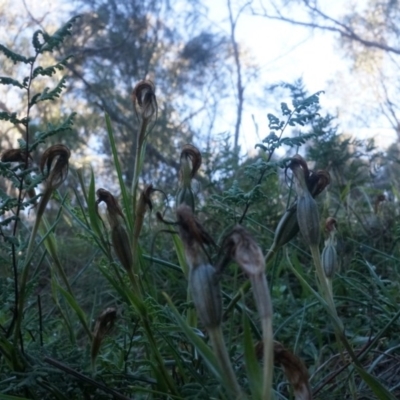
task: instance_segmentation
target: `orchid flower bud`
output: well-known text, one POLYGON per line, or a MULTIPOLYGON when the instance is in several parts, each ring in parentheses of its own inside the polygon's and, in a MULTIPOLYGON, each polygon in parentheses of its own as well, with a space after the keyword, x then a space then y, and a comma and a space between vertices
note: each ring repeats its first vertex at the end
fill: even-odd
POLYGON ((158 108, 155 93, 155 86, 151 81, 147 80, 142 80, 136 84, 133 90, 132 99, 134 107, 136 114, 141 116, 145 120, 150 120, 153 116, 157 114, 158 108))
POLYGON ((177 196, 177 205, 186 204, 194 211, 195 207, 195 203, 194 194, 191 186, 191 182, 194 177, 201 166, 202 158, 200 151, 194 146, 187 143, 183 148, 181 153, 180 162, 180 176, 179 174, 180 185, 177 196))
POLYGON ((57 144, 50 147, 44 152, 41 158, 40 163, 40 170, 43 174, 47 176, 46 181, 47 185, 50 190, 55 190, 63 183, 67 176, 69 168, 69 160, 71 153, 68 147, 61 144, 57 144))
POLYGON ((204 245, 214 244, 214 242, 193 214, 189 206, 182 204, 177 208, 177 221, 179 228, 179 234, 184 246, 186 259, 189 266, 189 286, 193 301, 198 315, 202 323, 207 329, 214 328, 220 325, 222 320, 222 302, 221 293, 217 271, 215 267, 211 265, 204 251, 204 245))
POLYGON ((107 206, 107 216, 111 230, 111 238, 115 252, 122 265, 127 271, 131 271, 133 267, 133 258, 128 234, 122 223, 124 217, 120 207, 117 201, 113 195, 105 189, 98 189, 96 193, 98 198, 96 205, 102 202, 105 202, 107 206))

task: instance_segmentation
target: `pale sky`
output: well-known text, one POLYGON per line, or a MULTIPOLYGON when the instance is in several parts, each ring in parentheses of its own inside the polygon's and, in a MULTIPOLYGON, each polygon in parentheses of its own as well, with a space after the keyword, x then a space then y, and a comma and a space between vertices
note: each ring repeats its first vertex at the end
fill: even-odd
MULTIPOLYGON (((348 105, 343 104, 345 97, 351 98, 351 90, 345 87, 341 96, 337 95, 340 91, 333 81, 340 74, 351 80, 350 64, 341 52, 336 36, 330 32, 314 31, 279 21, 254 16, 247 12, 243 12, 240 17, 237 26, 237 39, 241 44, 250 49, 258 63, 262 68, 262 79, 270 84, 283 81, 291 83, 301 76, 310 94, 322 90, 326 92, 320 97, 323 110, 335 115, 339 114, 338 123, 345 132, 360 138, 374 137, 378 145, 385 146, 397 138, 391 128, 387 127, 385 121, 374 126, 361 126, 350 118, 344 111, 348 105)), ((274 110, 256 110, 246 106, 243 123, 243 130, 247 132, 241 143, 243 150, 251 151, 258 140, 254 133, 254 129, 251 114, 255 114, 261 136, 261 132, 268 134, 268 130, 266 114, 274 110)), ((227 0, 206 0, 209 10, 209 15, 226 33, 230 32, 228 13, 227 0)), ((340 17, 345 7, 349 5, 349 1, 341 0, 332 1, 324 0, 319 2, 324 7, 324 11, 335 17, 340 17)), ((229 121, 225 121, 226 125, 219 125, 221 131, 228 130, 229 121)), ((293 18, 302 19, 302 15, 295 14, 293 18)), ((287 101, 290 99, 277 99, 276 101, 287 101)), ((263 0, 265 4, 269 0, 263 0)))
MULTIPOLYGON (((338 86, 332 83, 339 73, 346 77, 350 75, 348 62, 340 51, 337 39, 333 34, 319 31, 312 31, 275 20, 269 20, 262 17, 256 17, 245 11, 239 18, 236 31, 237 39, 243 49, 249 50, 251 55, 260 67, 260 81, 245 89, 245 100, 263 95, 262 86, 284 81, 290 83, 301 76, 310 94, 322 90, 326 93, 320 97, 323 110, 333 114, 340 113, 338 123, 345 132, 364 138, 372 136, 378 138, 382 146, 395 140, 395 134, 383 124, 376 126, 361 127, 350 119, 349 115, 342 111, 346 109, 343 103, 344 99, 351 98, 352 88, 342 88, 342 95, 338 95, 338 86)), ((272 109, 257 109, 251 106, 249 102, 245 102, 243 117, 241 143, 243 151, 252 151, 259 140, 256 135, 252 115, 253 113, 259 128, 260 139, 268 135, 267 113, 276 111, 272 109)), ((209 17, 217 27, 229 35, 228 13, 227 0, 204 0, 209 9, 209 17)), ((51 1, 47 0, 25 0, 31 13, 37 18, 46 13, 52 15, 74 3, 66 0, 51 1)), ((232 108, 230 112, 224 112, 215 127, 215 132, 229 132, 233 135, 236 109, 232 108)), ((336 17, 340 16, 344 6, 348 6, 349 2, 344 0, 321 0, 324 10, 336 17)), ((13 5, 25 14, 24 1, 14 0, 13 5)), ((287 97, 280 99, 270 99, 278 105, 282 101, 291 102, 287 97)), ((10 0, 0 0, 0 3, 10 3, 10 0)), ((297 11, 294 17, 301 18, 297 11)), ((232 0, 233 5, 238 2, 232 0)))

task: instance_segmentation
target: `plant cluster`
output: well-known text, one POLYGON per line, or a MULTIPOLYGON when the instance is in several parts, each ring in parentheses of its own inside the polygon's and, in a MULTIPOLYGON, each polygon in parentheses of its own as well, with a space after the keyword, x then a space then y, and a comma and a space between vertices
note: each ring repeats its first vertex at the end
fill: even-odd
MULTIPOLYGON (((105 120, 117 181, 113 188, 102 188, 102 178, 91 169, 89 177, 69 165, 74 152, 62 142, 48 146, 49 137, 58 137, 72 129, 73 114, 58 125, 36 133, 32 130, 31 111, 39 101, 50 101, 59 96, 66 83, 63 77, 54 88, 35 93, 32 84, 39 75, 51 77, 69 61, 68 57, 49 67, 36 66, 42 54, 56 50, 70 33, 74 18, 52 35, 37 30, 33 36, 34 57, 24 57, 0 45, 1 53, 16 63, 26 64, 29 74, 21 80, 0 76, 0 83, 18 88, 26 93, 26 114, 0 113, 0 118, 24 130, 18 148, 2 150, 0 168, 0 247, 1 273, 0 340, 0 399, 160 398, 181 399, 246 398, 259 399, 366 398, 395 399, 400 389, 392 377, 400 374, 395 351, 399 345, 393 328, 398 327, 398 225, 387 226, 383 206, 389 193, 381 194, 368 214, 368 188, 356 186, 344 169, 351 169, 352 155, 343 158, 343 165, 328 157, 334 151, 342 155, 340 138, 331 126, 332 117, 320 117, 319 93, 307 96, 300 83, 285 86, 293 95, 292 105, 281 103, 282 118, 268 113, 270 133, 259 145, 260 155, 242 163, 234 174, 223 177, 208 198, 195 191, 195 182, 201 171, 202 153, 190 143, 181 148, 178 189, 163 194, 150 184, 141 185, 140 177, 158 110, 155 84, 144 79, 133 88, 132 101, 138 124, 132 182, 125 182, 111 120, 106 113, 105 120), (83 243, 81 265, 73 270, 68 261, 68 239, 83 243), (373 223, 376 229, 386 229, 382 242, 369 240, 373 223), (280 160, 276 153, 283 145, 294 153, 280 160), (79 182, 73 193, 62 188, 69 179, 79 182), (327 151, 327 159, 317 160, 316 145, 327 151), (327 237, 321 252, 322 226, 327 237), (296 136, 286 135, 290 126, 296 129, 296 136), (318 168, 311 169, 308 157, 313 158, 318 168), (362 235, 355 232, 362 225, 366 229, 362 235), (323 208, 317 204, 323 197, 323 208)), ((370 147, 359 160, 358 169, 368 168, 370 147)))

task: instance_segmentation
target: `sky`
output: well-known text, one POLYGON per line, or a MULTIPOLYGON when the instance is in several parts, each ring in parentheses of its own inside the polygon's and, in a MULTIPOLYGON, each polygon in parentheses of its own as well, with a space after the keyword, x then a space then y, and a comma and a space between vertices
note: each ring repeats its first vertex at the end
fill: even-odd
MULTIPOLYGON (((395 140, 395 134, 383 124, 379 123, 375 126, 362 126, 351 119, 352 117, 344 112, 343 97, 338 96, 338 92, 334 82, 338 74, 349 75, 350 68, 349 63, 340 50, 337 37, 330 33, 311 30, 281 22, 251 15, 249 11, 245 11, 240 16, 237 24, 236 37, 241 49, 249 55, 260 68, 260 82, 255 82, 245 90, 245 104, 240 143, 244 152, 252 152, 256 143, 269 134, 266 114, 276 110, 255 108, 248 100, 263 95, 262 85, 283 82, 292 82, 301 76, 310 94, 322 90, 326 93, 321 96, 321 103, 323 110, 332 114, 339 114, 338 122, 344 132, 361 138, 372 137, 378 138, 378 144, 383 146, 395 140), (259 137, 257 137, 253 116, 258 126, 259 137)), ((25 3, 33 15, 38 19, 45 14, 53 15, 74 3, 66 0, 15 0, 11 3, 24 14, 26 13, 25 3)), ((227 0, 204 0, 208 10, 208 17, 218 29, 229 35, 230 30, 228 16, 227 0)), ((335 17, 340 17, 350 2, 343 0, 320 0, 325 12, 335 17)), ((215 127, 215 132, 229 132, 233 134, 235 117, 234 107, 222 115, 215 127)), ((281 98, 272 102, 289 101, 290 99, 281 98)), ((297 11, 294 17, 301 18, 302 14, 297 11)), ((3 1, 10 4, 10 0, 0 0, 0 5, 3 1)), ((232 0, 232 4, 237 4, 238 0, 232 0)), ((254 5, 261 0, 253 0, 254 5)), ((234 14, 238 11, 233 6, 234 14)), ((351 99, 351 89, 347 88, 350 93, 351 99)))
MULTIPOLYGON (((238 20, 236 34, 237 40, 241 45, 250 50, 252 55, 260 66, 262 78, 270 84, 284 81, 290 83, 301 76, 310 94, 321 90, 325 92, 320 98, 323 111, 340 116, 338 121, 344 132, 359 138, 367 138, 374 137, 378 145, 385 146, 397 139, 392 129, 383 121, 379 121, 374 125, 365 126, 353 120, 351 115, 345 112, 344 95, 339 97, 335 80, 340 74, 344 75, 347 79, 351 79, 350 64, 339 47, 338 37, 330 32, 315 31, 283 22, 255 16, 247 12, 243 12, 238 20)), ((256 110, 247 106, 244 113, 243 130, 247 132, 241 143, 243 149, 251 152, 258 140, 255 134, 251 114, 255 115, 260 132, 268 132, 266 114, 272 110, 256 110)), ((209 17, 228 34, 230 31, 228 13, 227 0, 206 0, 209 10, 209 17)), ((341 0, 332 1, 328 0, 323 0, 319 2, 324 8, 324 12, 338 19, 349 5, 349 1, 341 0)), ((225 127, 222 122, 219 126, 222 132, 227 129, 230 122, 228 117, 225 127)), ((298 19, 302 18, 301 13, 292 16, 298 19)), ((351 99, 351 89, 348 94, 351 99)))

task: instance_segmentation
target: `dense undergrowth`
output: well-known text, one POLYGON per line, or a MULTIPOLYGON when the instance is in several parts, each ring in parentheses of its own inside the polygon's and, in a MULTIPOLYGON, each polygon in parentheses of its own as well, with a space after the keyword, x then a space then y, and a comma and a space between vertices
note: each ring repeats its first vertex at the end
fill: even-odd
POLYGON ((27 78, 0 77, 0 83, 22 90, 25 101, 14 114, 2 112, 0 118, 21 130, 18 149, 2 149, 0 168, 0 264, 0 399, 93 399, 160 398, 183 399, 242 398, 265 399, 391 399, 400 398, 399 321, 399 267, 398 150, 394 146, 383 155, 371 143, 343 138, 330 115, 321 116, 318 93, 309 96, 300 83, 281 86, 292 95, 292 104, 281 103, 279 117, 268 113, 270 132, 259 146, 259 155, 238 162, 236 155, 203 154, 191 144, 182 149, 176 187, 166 193, 140 182, 140 174, 158 107, 154 83, 141 80, 133 90, 134 118, 140 119, 133 182, 126 182, 120 170, 118 148, 109 116, 104 116, 117 177, 112 188, 102 188, 102 177, 90 168, 74 169, 69 165, 75 152, 67 146, 74 115, 41 130, 30 120, 37 103, 59 97, 66 83, 63 77, 53 89, 35 90, 37 77, 52 77, 71 60, 64 59, 50 67, 39 66, 44 53, 56 51, 71 31, 73 19, 51 36, 39 31, 33 35, 34 57, 25 57, 1 46, 2 56, 26 67, 27 78), (214 158, 215 170, 202 172, 203 157, 214 158), (284 148, 287 157, 278 156, 284 148))

